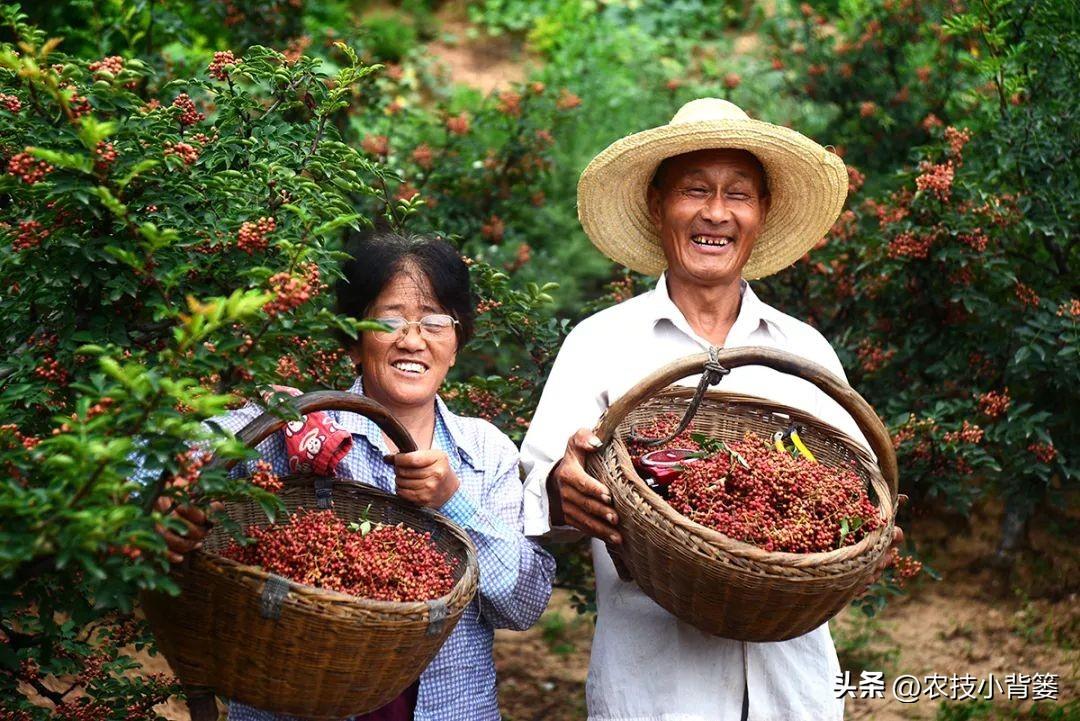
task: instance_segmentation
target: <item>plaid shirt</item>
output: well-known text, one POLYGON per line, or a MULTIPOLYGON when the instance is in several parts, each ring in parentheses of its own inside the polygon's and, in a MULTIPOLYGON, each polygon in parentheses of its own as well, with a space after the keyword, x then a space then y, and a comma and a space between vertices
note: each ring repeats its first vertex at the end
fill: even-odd
MULTIPOLYGON (((466 530, 477 547, 480 575, 478 592, 439 652, 421 676, 414 721, 495 721, 499 719, 493 651, 494 628, 524 630, 537 621, 549 601, 555 565, 551 555, 523 535, 522 490, 517 449, 509 438, 485 420, 456 416, 436 397, 436 423, 432 447, 445 452, 461 486, 439 510, 466 530)), ((337 468, 339 477, 354 479, 389 492, 395 492, 395 471, 381 457, 389 451, 376 423, 353 412, 326 411, 334 421, 354 435, 353 447, 337 468)), ((288 473, 284 444, 280 432, 263 441, 256 449, 281 474, 288 473)), ((223 429, 235 433, 261 413, 261 407, 251 404, 213 421, 223 429)), ((229 721, 264 721, 287 718, 233 702, 229 711, 229 721)), ((362 383, 359 377, 348 391, 362 395, 362 383)))

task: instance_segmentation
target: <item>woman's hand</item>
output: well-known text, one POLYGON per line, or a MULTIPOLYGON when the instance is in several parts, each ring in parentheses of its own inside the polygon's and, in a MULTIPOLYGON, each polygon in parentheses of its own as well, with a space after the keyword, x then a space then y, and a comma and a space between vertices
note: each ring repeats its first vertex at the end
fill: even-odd
POLYGON ((437 509, 443 505, 459 488, 460 482, 451 467, 446 453, 439 450, 420 450, 408 453, 398 453, 386 457, 395 466, 397 495, 417 505, 437 509))
MULTIPOLYGON (((165 496, 159 496, 155 502, 156 509, 163 513, 169 513, 172 517, 180 519, 187 529, 184 533, 180 534, 168 529, 163 525, 157 524, 157 532, 163 536, 168 549, 168 560, 174 564, 182 563, 186 554, 199 549, 212 526, 208 515, 200 508, 187 504, 175 505, 175 499, 165 496)), ((219 502, 215 502, 210 507, 210 511, 220 511, 224 506, 219 502)))

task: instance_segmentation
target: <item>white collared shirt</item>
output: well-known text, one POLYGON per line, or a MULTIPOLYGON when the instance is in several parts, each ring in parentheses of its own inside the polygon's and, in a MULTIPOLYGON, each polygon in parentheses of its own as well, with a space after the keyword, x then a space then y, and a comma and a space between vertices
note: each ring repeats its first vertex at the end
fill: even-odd
MULTIPOLYGON (((598 609, 586 692, 590 721, 739 721, 745 683, 749 698, 749 721, 830 721, 843 718, 843 701, 836 698, 832 687, 840 669, 827 623, 796 639, 775 643, 745 643, 707 635, 681 621, 652 601, 634 583, 620 581, 602 541, 592 540, 598 609)), ((665 275, 654 289, 583 320, 565 339, 551 372, 521 450, 527 476, 524 495, 526 535, 541 536, 550 532, 545 480, 577 428, 594 427, 603 412, 647 374, 679 358, 707 350, 711 343, 697 335, 668 295, 665 275)), ((765 346, 788 351, 821 365, 847 380, 833 347, 814 328, 763 303, 743 281, 740 310, 724 346, 765 346)), ((762 366, 735 368, 716 389, 767 398, 808 412, 867 445, 850 416, 811 383, 762 366)), ((698 376, 683 379, 683 384, 696 385, 698 376)))

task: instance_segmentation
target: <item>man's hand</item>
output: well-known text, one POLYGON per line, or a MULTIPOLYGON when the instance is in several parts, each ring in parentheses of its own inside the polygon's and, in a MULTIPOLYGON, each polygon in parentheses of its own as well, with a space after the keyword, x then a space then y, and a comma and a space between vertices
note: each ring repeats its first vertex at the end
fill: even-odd
POLYGON ((602 483, 588 474, 584 468, 585 458, 603 445, 590 429, 583 428, 578 430, 569 440, 563 457, 552 470, 550 480, 556 482, 558 486, 564 515, 567 523, 589 535, 616 545, 622 542, 616 528, 618 521, 608 488, 602 483))
POLYGON ((395 466, 397 495, 417 505, 437 509, 443 505, 459 488, 460 482, 451 468, 447 454, 439 450, 420 450, 409 453, 397 453, 387 458, 395 466))

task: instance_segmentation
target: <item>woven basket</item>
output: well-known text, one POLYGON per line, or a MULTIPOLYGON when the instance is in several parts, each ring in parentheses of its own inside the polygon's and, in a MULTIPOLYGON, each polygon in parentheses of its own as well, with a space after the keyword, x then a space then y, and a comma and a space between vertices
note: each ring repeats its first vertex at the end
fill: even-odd
POLYGON ((896 509, 897 465, 890 437, 871 407, 852 389, 823 368, 793 355, 766 348, 751 347, 717 351, 683 358, 644 379, 609 408, 595 432, 605 445, 588 459, 587 470, 609 487, 618 516, 622 545, 608 548, 623 580, 635 580, 644 593, 674 615, 706 633, 730 639, 759 642, 788 640, 806 633, 833 617, 861 591, 891 544, 896 509), (805 554, 770 552, 735 540, 681 516, 642 480, 634 468, 625 442, 633 427, 667 412, 682 415, 692 406, 695 392, 701 399, 693 420, 695 430, 726 441, 740 440, 748 430, 767 438, 797 422, 806 427, 799 433, 823 465, 852 467, 863 480, 885 523, 854 545, 823 553, 805 554), (693 388, 668 386, 676 380, 702 372, 710 361, 727 370, 746 365, 762 365, 806 379, 833 398, 853 416, 877 457, 876 463, 861 446, 835 428, 806 413, 761 398, 707 391, 705 376, 696 393, 693 388))
MULTIPOLYGON (((299 584, 217 555, 231 539, 220 526, 208 535, 202 551, 191 554, 170 576, 182 588, 179 597, 150 592, 142 594, 142 604, 160 650, 187 691, 193 718, 216 718, 212 694, 263 709, 311 719, 337 719, 374 710, 389 702, 415 681, 437 653, 477 591, 478 569, 475 548, 465 532, 440 514, 414 506, 393 495, 351 480, 293 476, 282 479, 285 487, 280 496, 287 510, 329 508, 348 522, 367 518, 377 524, 399 524, 430 533, 439 549, 456 561, 454 588, 446 595, 433 601, 411 603, 370 600, 299 584)), ((306 394, 290 400, 299 413, 333 409, 355 411, 375 420, 403 452, 416 448, 407 432, 378 404, 355 394, 329 391, 306 394)), ((267 412, 240 431, 237 437, 253 448, 285 423, 267 412)), ((265 514, 256 503, 227 503, 225 513, 243 526, 268 524, 265 514)))

